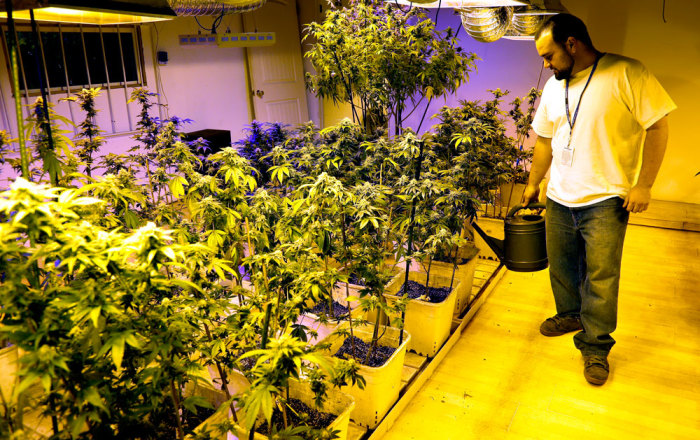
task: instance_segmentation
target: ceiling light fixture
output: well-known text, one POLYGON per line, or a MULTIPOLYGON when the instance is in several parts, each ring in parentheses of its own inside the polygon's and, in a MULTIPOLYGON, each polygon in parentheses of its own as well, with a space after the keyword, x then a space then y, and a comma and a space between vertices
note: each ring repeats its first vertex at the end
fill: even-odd
POLYGON ((528 5, 528 0, 440 0, 395 0, 396 3, 403 5, 415 6, 423 8, 453 8, 457 9, 481 7, 520 6, 528 5))
POLYGON ((45 21, 71 23, 109 25, 107 24, 134 24, 173 19, 177 16, 166 0, 123 0, 119 1, 109 0, 56 0, 0 0, 0 17, 6 18, 6 2, 11 1, 14 10, 13 15, 14 20, 30 20, 30 10, 33 10, 36 21, 45 21))
POLYGON ((562 5, 560 0, 528 0, 529 6, 518 8, 514 11, 514 16, 530 16, 541 15, 539 16, 555 15, 561 13, 566 13, 569 11, 562 5))
POLYGON ((251 11, 264 5, 267 0, 98 0, 0 0, 0 18, 8 17, 5 11, 7 1, 11 1, 14 12, 12 17, 16 20, 30 20, 29 9, 34 11, 35 20, 40 21, 104 25, 145 23, 172 19, 181 16, 218 15, 224 13, 239 13, 251 11))

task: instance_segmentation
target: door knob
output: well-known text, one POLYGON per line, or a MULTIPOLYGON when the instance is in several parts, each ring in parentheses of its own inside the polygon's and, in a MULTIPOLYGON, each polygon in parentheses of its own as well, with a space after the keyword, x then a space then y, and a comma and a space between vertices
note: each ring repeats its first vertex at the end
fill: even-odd
POLYGON ((254 94, 259 98, 262 98, 264 95, 264 91, 262 90, 255 90, 254 94))

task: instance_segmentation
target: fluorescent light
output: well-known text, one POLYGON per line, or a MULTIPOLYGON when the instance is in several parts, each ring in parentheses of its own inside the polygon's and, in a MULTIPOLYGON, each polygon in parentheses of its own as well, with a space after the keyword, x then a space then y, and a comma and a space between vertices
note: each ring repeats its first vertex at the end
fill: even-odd
MULTIPOLYGON (((152 16, 90 11, 64 8, 54 7, 34 9, 34 16, 37 21, 44 21, 70 23, 108 25, 123 24, 134 24, 151 22, 169 20, 170 18, 152 16)), ((30 20, 29 10, 13 11, 13 18, 16 20, 30 20)), ((6 12, 0 12, 0 18, 7 18, 6 12)))

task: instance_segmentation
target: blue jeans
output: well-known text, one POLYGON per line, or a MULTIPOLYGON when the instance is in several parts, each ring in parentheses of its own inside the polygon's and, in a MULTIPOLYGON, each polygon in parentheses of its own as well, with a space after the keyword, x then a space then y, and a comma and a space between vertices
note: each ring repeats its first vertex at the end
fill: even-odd
POLYGON ((546 223, 547 249, 550 268, 550 278, 558 316, 580 316, 583 330, 574 336, 575 346, 585 355, 607 355, 616 341, 609 335, 616 329, 618 296, 622 250, 629 214, 622 206, 623 201, 618 196, 589 206, 569 208, 547 198, 546 223))

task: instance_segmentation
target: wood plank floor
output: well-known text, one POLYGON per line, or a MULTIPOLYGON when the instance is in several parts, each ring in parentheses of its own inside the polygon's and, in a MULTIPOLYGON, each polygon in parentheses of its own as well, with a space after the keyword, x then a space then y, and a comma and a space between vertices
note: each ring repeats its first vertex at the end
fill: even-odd
POLYGON ((590 386, 583 377, 581 354, 574 348, 571 334, 554 338, 542 337, 538 330, 540 322, 555 312, 547 271, 532 273, 507 272, 446 358, 402 414, 384 439, 573 439, 700 439, 700 233, 632 226, 628 230, 623 262, 618 329, 613 335, 617 342, 610 355, 611 373, 608 383, 601 387, 590 386))

